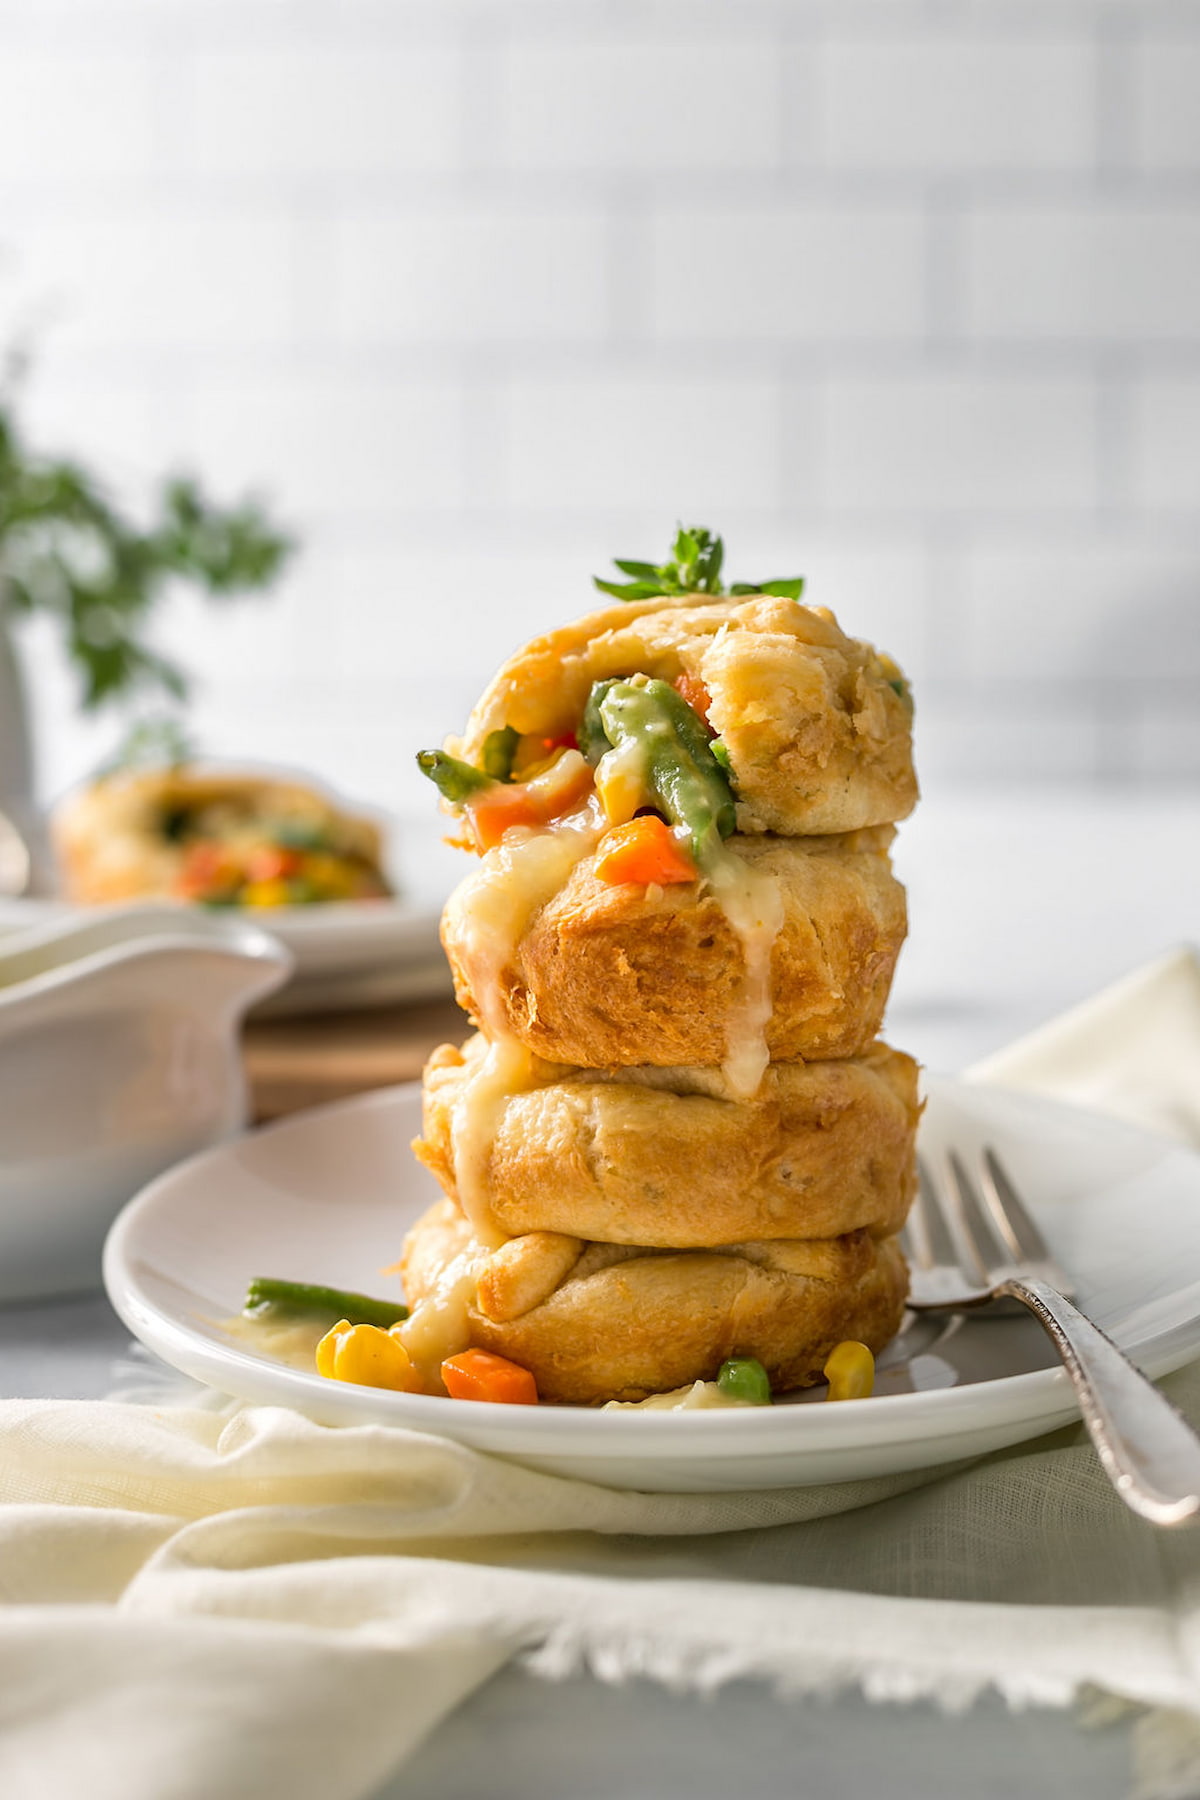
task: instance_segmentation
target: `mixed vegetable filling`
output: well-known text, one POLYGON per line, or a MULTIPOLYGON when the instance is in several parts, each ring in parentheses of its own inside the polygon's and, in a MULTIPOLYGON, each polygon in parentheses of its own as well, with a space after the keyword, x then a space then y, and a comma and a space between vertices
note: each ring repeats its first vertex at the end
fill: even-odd
POLYGON ((667 885, 695 881, 736 826, 734 795, 727 762, 707 720, 708 697, 697 678, 684 674, 674 684, 640 674, 593 684, 576 734, 553 740, 520 736, 510 726, 488 735, 478 767, 437 749, 419 753, 418 765, 462 817, 475 847, 482 852, 494 847, 512 827, 541 828, 579 808, 594 792, 609 827, 598 847, 594 871, 602 881, 667 885))
POLYGON ((161 820, 162 836, 182 849, 182 861, 175 889, 181 898, 211 906, 242 906, 266 908, 385 897, 390 891, 376 866, 362 855, 337 844, 329 830, 319 824, 299 819, 259 820, 224 805, 198 808, 172 807, 161 820))
MULTIPOLYGON (((611 829, 600 845, 594 872, 603 881, 664 885, 693 881, 710 868, 722 840, 735 830, 735 797, 728 753, 708 722, 710 698, 701 679, 685 671, 671 683, 642 674, 594 683, 575 733, 553 739, 520 734, 510 725, 490 733, 477 766, 437 749, 420 752, 416 760, 449 805, 461 814, 475 848, 483 852, 500 843, 509 828, 541 828, 577 809, 594 792, 611 829)), ((665 597, 765 595, 800 600, 803 577, 724 585, 722 539, 703 527, 679 528, 670 559, 662 564, 616 558, 616 567, 630 579, 618 584, 595 576, 598 590, 626 601, 665 597)))
MULTIPOLYGON (((321 1285, 258 1277, 249 1283, 242 1317, 266 1325, 304 1317, 326 1327, 315 1349, 315 1368, 321 1376, 346 1383, 412 1393, 429 1391, 399 1332, 410 1313, 402 1303, 321 1285)), ((449 1398, 507 1404, 537 1404, 539 1398, 534 1374, 509 1359, 474 1346, 441 1361, 440 1382, 449 1398)), ((753 1357, 735 1356, 722 1363, 714 1383, 694 1383, 695 1388, 711 1390, 713 1405, 769 1406, 774 1397, 765 1365, 753 1357)), ((835 1346, 824 1366, 829 1401, 870 1397, 874 1382, 874 1359, 867 1345, 849 1339, 835 1346)), ((685 1388, 674 1409, 683 1410, 705 1400, 685 1388)), ((674 1400, 676 1396, 654 1396, 642 1406, 674 1400)))

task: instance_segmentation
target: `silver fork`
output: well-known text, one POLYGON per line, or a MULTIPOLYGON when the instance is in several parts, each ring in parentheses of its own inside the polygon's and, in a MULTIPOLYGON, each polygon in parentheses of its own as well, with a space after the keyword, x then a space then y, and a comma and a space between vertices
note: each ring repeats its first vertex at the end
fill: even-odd
POLYGON ((914 1311, 962 1311, 994 1303, 997 1310, 1031 1310, 1053 1340, 1075 1388, 1082 1415, 1103 1466, 1123 1500, 1136 1513, 1158 1525, 1179 1525, 1200 1512, 1200 1440, 1180 1414, 1100 1329, 1071 1303, 1072 1284, 1057 1264, 993 1149, 984 1147, 974 1176, 956 1151, 945 1153, 945 1183, 935 1181, 926 1162, 919 1164, 919 1186, 904 1236, 914 1279, 909 1304, 914 1311))

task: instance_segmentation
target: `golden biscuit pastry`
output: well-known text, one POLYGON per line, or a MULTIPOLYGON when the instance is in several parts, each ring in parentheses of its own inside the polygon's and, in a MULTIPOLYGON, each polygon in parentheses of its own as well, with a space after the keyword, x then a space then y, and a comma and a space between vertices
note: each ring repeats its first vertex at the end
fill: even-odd
MULTIPOLYGON (((817 1382, 834 1344, 851 1337, 878 1351, 893 1336, 901 1321, 907 1289, 907 1268, 894 1238, 875 1239, 863 1230, 820 1242, 743 1243, 720 1250, 662 1251, 589 1243, 548 1296, 517 1317, 491 1319, 477 1301, 467 1309, 471 1341, 533 1371, 542 1400, 594 1406, 610 1399, 635 1400, 717 1375, 722 1362, 733 1355, 758 1358, 778 1392, 817 1382)), ((452 1201, 443 1198, 421 1218, 406 1238, 401 1269, 410 1306, 435 1292, 441 1272, 472 1243, 469 1229, 452 1201)))
POLYGON ((586 1247, 582 1239, 546 1231, 534 1231, 511 1238, 488 1256, 477 1279, 475 1304, 491 1321, 502 1322, 519 1318, 547 1300, 573 1270, 586 1247))
MULTIPOLYGON (((903 1223, 915 1186, 915 1137, 920 1108, 914 1059, 879 1042, 851 1060, 772 1064, 752 1101, 734 1099, 720 1071, 700 1068, 575 1071, 542 1063, 533 1089, 512 1094, 500 1112, 488 1153, 483 1196, 500 1227, 513 1234, 557 1233, 595 1241, 681 1249, 755 1240, 833 1238, 865 1227, 876 1238, 895 1234, 903 1223)), ((450 1197, 457 1200, 452 1143, 453 1109, 487 1049, 477 1036, 460 1051, 447 1044, 434 1052, 424 1074, 424 1135, 413 1148, 450 1197)))
POLYGON ((911 699, 896 666, 863 642, 845 636, 829 612, 785 599, 689 596, 685 599, 659 598, 612 606, 531 642, 502 667, 473 711, 462 739, 447 747, 478 765, 488 733, 509 726, 524 734, 553 738, 576 731, 593 681, 639 673, 671 681, 686 673, 704 684, 712 700, 708 718, 727 751, 738 801, 738 829, 743 832, 806 835, 838 833, 901 820, 918 800, 911 741, 911 699))
MULTIPOLYGON (((536 910, 497 967, 494 939, 478 928, 470 879, 449 898, 442 920, 442 940, 451 965, 459 1002, 476 1022, 487 1012, 540 1058, 583 1067, 717 1065, 727 1058, 746 967, 741 941, 717 899, 704 884, 652 887, 599 881, 589 855, 578 862, 554 898, 536 910)), ((849 1058, 867 1047, 879 1030, 906 925, 905 892, 892 874, 887 849, 892 833, 884 828, 843 837, 800 839, 734 836, 726 845, 752 869, 778 882, 784 918, 770 953, 773 1010, 765 1038, 773 1060, 849 1058)))
MULTIPOLYGON (((256 842, 271 826, 317 834, 327 851, 378 872, 381 858, 381 834, 372 820, 346 812, 319 791, 302 783, 183 766, 118 772, 95 781, 60 804, 53 821, 54 842, 66 897, 78 903, 105 903, 152 897, 178 897, 190 836, 233 844, 256 842)), ((387 891, 381 877, 375 883, 377 891, 387 891)))

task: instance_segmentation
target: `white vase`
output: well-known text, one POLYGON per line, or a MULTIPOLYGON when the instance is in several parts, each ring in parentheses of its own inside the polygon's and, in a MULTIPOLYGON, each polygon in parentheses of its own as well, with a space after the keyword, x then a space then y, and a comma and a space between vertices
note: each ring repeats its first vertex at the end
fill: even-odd
POLYGON ((7 625, 2 589, 0 589, 0 810, 7 814, 25 838, 33 854, 36 874, 44 874, 45 862, 42 830, 35 805, 32 746, 23 680, 14 645, 7 625))

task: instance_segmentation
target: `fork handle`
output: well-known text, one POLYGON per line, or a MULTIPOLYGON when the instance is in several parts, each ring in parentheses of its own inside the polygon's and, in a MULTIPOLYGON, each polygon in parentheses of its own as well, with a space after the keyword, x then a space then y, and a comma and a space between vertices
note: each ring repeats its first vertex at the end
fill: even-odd
POLYGON ((993 1293, 1017 1299, 1032 1311, 1052 1338, 1075 1388, 1084 1421, 1103 1466, 1123 1500, 1134 1512, 1159 1525, 1182 1524, 1200 1512, 1200 1439, 1180 1414, 1099 1328, 1053 1287, 1039 1279, 1012 1277, 999 1282, 993 1293))

